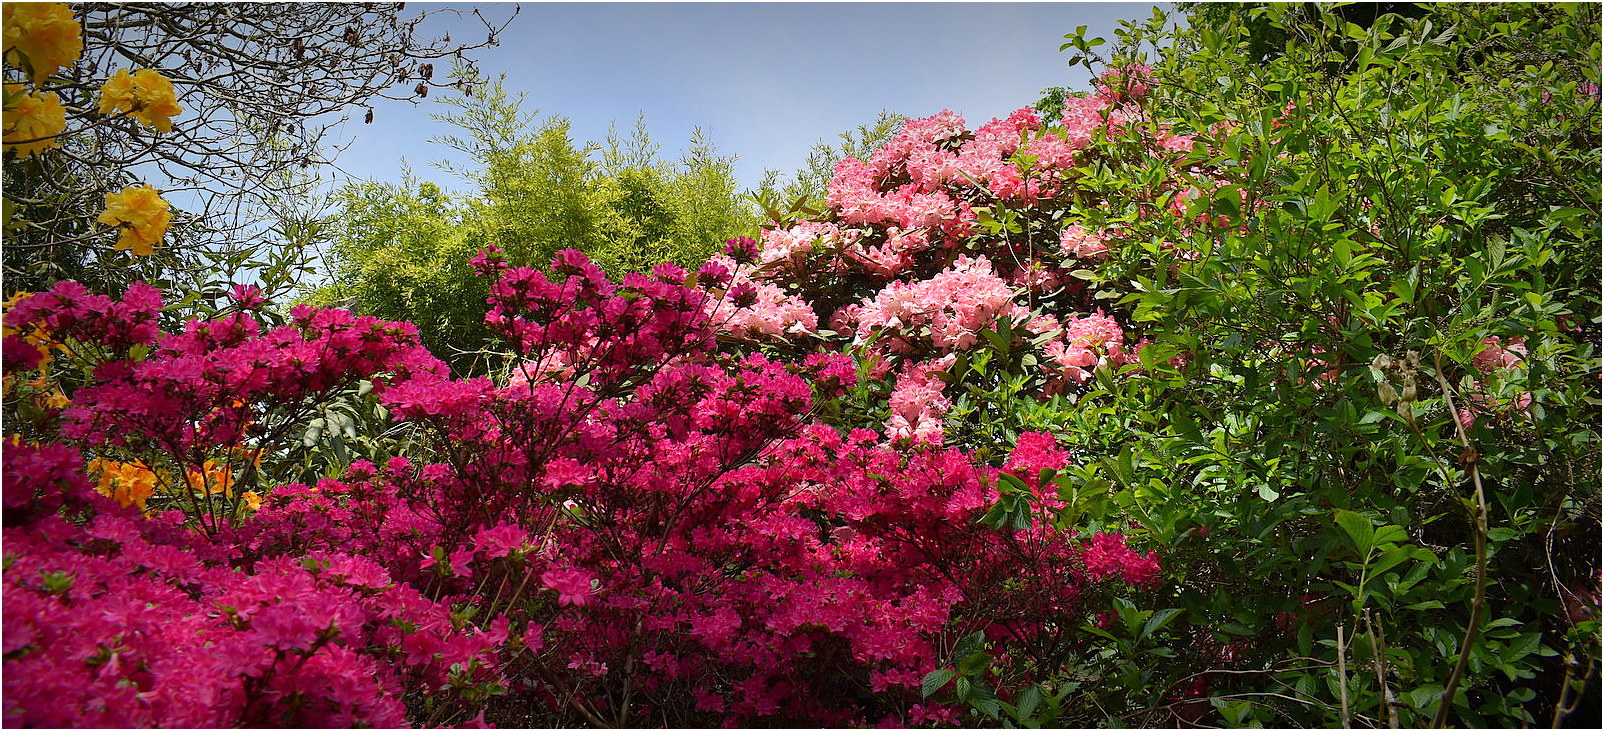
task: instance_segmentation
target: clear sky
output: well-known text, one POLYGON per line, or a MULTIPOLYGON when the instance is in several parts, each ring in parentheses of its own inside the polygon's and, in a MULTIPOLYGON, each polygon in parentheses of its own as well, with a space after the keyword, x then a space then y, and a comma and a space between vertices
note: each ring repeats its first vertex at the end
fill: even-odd
MULTIPOLYGON (((812 144, 871 121, 884 109, 919 118, 947 108, 963 115, 972 128, 1034 102, 1045 87, 1087 87, 1087 72, 1067 67, 1062 36, 1081 25, 1113 42, 1118 20, 1150 18, 1153 3, 526 3, 497 45, 472 54, 487 77, 505 74, 508 92, 527 92, 526 110, 569 117, 576 141, 602 140, 613 121, 626 133, 639 113, 665 157, 676 157, 696 127, 702 127, 722 154, 738 156, 736 174, 744 186, 755 186, 767 168, 789 175, 802 164, 812 144)), ((357 178, 398 181, 404 158, 418 176, 461 191, 465 186, 428 163, 449 157, 447 148, 426 141, 452 129, 428 118, 441 110, 432 98, 424 103, 380 102, 372 125, 362 124, 359 110, 336 136, 350 145, 337 159, 338 168, 357 178)), ((460 39, 484 34, 477 21, 442 13, 428 29, 460 39)), ((510 4, 448 5, 480 8, 491 19, 508 17, 510 4)), ((406 13, 448 4, 408 4, 406 13)))

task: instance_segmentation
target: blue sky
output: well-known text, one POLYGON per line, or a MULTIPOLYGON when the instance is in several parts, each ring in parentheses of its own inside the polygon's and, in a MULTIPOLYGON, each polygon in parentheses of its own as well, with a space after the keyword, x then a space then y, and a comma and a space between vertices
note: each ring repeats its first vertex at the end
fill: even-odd
MULTIPOLYGON (((527 92, 526 110, 569 117, 576 140, 602 140, 612 122, 626 133, 639 113, 666 157, 675 157, 697 127, 703 128, 722 154, 738 156, 736 173, 743 185, 754 186, 767 168, 789 174, 802 164, 812 144, 873 120, 882 108, 918 118, 948 108, 963 114, 972 128, 1034 101, 1050 86, 1087 87, 1085 69, 1070 70, 1058 48, 1078 24, 1112 41, 1118 20, 1150 18, 1152 3, 536 3, 527 3, 495 46, 473 54, 486 76, 505 74, 508 92, 527 92)), ((338 168, 356 178, 398 181, 404 158, 418 176, 461 191, 466 185, 429 165, 451 151, 425 140, 453 130, 428 118, 443 108, 431 102, 379 102, 373 125, 362 125, 358 111, 335 137, 350 145, 337 159, 338 168)), ((476 21, 444 14, 425 28, 460 39, 483 34, 476 21)), ((409 4, 407 10, 478 7, 490 18, 507 18, 511 5, 409 4)))

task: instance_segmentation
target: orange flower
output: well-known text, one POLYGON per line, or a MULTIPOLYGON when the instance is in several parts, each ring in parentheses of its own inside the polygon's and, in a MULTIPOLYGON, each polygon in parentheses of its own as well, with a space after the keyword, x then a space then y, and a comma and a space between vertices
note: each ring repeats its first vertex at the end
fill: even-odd
POLYGON ((143 511, 146 507, 146 502, 155 493, 156 474, 139 462, 123 463, 97 458, 88 465, 89 473, 98 475, 97 491, 116 500, 125 506, 132 505, 143 511))
POLYGON ((131 253, 136 256, 148 256, 152 254, 154 245, 161 241, 170 222, 168 202, 161 198, 156 190, 147 185, 126 187, 121 192, 106 194, 107 209, 97 220, 101 223, 122 228, 115 250, 131 249, 131 253))
POLYGON ((261 507, 262 499, 260 495, 254 491, 245 491, 241 496, 249 509, 253 511, 257 510, 261 507))
POLYGON ((5 147, 14 150, 20 159, 59 145, 56 138, 66 129, 65 109, 55 93, 40 93, 23 90, 21 84, 5 84, 5 94, 11 101, 4 106, 4 119, 3 140, 5 147))
POLYGON ((186 474, 186 481, 191 490, 207 495, 221 493, 228 497, 232 497, 232 472, 225 467, 219 465, 213 460, 207 460, 201 470, 191 466, 186 474))
POLYGON ((164 132, 171 132, 171 117, 182 112, 183 108, 177 104, 172 83, 158 72, 150 69, 141 69, 130 75, 128 69, 120 69, 103 86, 99 112, 103 115, 129 114, 146 126, 164 132))
POLYGON ((43 83, 60 67, 73 64, 82 55, 83 47, 80 23, 73 18, 71 9, 64 3, 5 3, 3 10, 4 59, 16 66, 31 69, 33 83, 43 83))

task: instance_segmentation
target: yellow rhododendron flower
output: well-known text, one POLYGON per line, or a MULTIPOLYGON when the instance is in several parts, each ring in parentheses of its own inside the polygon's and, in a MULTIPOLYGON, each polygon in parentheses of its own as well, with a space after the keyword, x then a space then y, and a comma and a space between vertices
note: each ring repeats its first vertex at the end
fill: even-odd
POLYGON ((130 249, 135 256, 148 256, 152 254, 154 245, 161 241, 170 222, 168 202, 161 198, 156 190, 147 185, 126 187, 122 191, 106 195, 106 210, 97 220, 101 223, 122 228, 115 250, 130 249))
MULTIPOLYGON (((33 324, 24 332, 18 328, 7 325, 0 325, 0 336, 21 335, 26 342, 38 350, 41 359, 36 370, 44 372, 54 360, 52 350, 59 349, 65 352, 70 352, 66 345, 55 340, 49 328, 41 324, 33 324)), ((3 303, 3 310, 8 313, 13 306, 35 293, 21 291, 3 303)))
POLYGON ((148 69, 141 69, 131 75, 127 69, 120 69, 103 85, 99 111, 103 115, 119 115, 126 112, 145 125, 161 132, 171 132, 171 117, 180 113, 184 110, 177 104, 172 83, 158 72, 148 69))
POLYGON ((98 475, 96 490, 126 506, 132 505, 143 511, 149 498, 154 494, 157 478, 154 472, 139 462, 123 463, 97 458, 88 463, 89 473, 98 475))
POLYGON ((58 145, 55 136, 60 134, 66 129, 66 112, 56 93, 23 92, 20 84, 5 84, 6 95, 21 94, 5 107, 3 114, 4 125, 3 142, 6 147, 15 151, 18 157, 25 157, 58 145))
POLYGON ((74 19, 70 8, 64 3, 6 3, 3 8, 3 39, 5 60, 16 66, 31 68, 34 83, 43 83, 60 67, 74 64, 82 54, 83 46, 80 23, 74 19))
POLYGON ((246 491, 241 494, 241 496, 250 510, 254 511, 260 509, 262 501, 261 496, 254 491, 246 491))
POLYGON ((207 495, 221 493, 226 496, 232 497, 232 472, 225 467, 219 465, 213 460, 206 460, 203 469, 198 470, 192 466, 185 475, 189 488, 193 491, 207 495))

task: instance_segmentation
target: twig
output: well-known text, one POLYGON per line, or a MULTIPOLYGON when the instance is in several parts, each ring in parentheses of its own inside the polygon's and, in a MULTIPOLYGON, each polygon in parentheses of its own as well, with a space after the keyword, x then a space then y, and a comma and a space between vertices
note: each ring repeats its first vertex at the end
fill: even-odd
MULTIPOLYGON (((1573 654, 1567 654, 1565 658, 1566 673, 1562 684, 1560 697, 1556 704, 1550 728, 1560 728, 1562 721, 1579 706, 1580 698, 1580 693, 1573 688, 1572 682, 1575 676, 1575 669, 1579 666, 1573 654)), ((1591 680, 1596 666, 1590 658, 1588 662, 1587 671, 1581 679, 1581 686, 1585 686, 1591 680)))
POLYGON ((1470 616, 1455 668, 1445 684, 1441 705, 1431 724, 1432 728, 1444 728, 1456 692, 1467 666, 1471 647, 1477 636, 1485 602, 1487 575, 1486 541, 1488 529, 1487 504, 1479 471, 1476 451, 1470 444, 1463 424, 1454 416, 1457 412, 1453 402, 1451 387, 1442 373, 1440 351, 1434 353, 1435 374, 1464 449, 1460 460, 1469 470, 1475 489, 1474 526, 1475 530, 1474 543, 1477 575, 1470 616))
POLYGON ((1397 729, 1399 727, 1395 708, 1389 687, 1385 679, 1384 655, 1385 651, 1384 633, 1380 628, 1379 623, 1372 623, 1370 611, 1367 607, 1364 611, 1364 621, 1371 635, 1373 644, 1372 659, 1381 695, 1381 702, 1386 713, 1390 728, 1397 729))
POLYGON ((1349 711, 1349 700, 1346 674, 1344 634, 1344 626, 1337 624, 1337 651, 1340 704, 1339 715, 1343 729, 1351 729, 1351 721, 1349 711))

